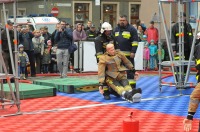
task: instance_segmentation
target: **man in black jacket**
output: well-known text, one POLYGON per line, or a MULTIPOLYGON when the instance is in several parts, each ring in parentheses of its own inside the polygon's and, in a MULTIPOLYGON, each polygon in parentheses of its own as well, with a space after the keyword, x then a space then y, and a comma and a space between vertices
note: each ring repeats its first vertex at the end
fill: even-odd
MULTIPOLYGON (((19 34, 19 43, 23 45, 24 46, 24 50, 27 54, 29 58, 31 71, 30 70, 31 74, 31 77, 35 77, 36 75, 35 64, 34 51, 34 47, 32 42, 32 38, 35 36, 32 34, 32 31, 31 33, 26 25, 25 28, 24 26, 19 34)), ((28 77, 28 73, 26 68, 25 71, 25 76, 28 77)))
POLYGON ((14 38, 13 23, 11 21, 7 21, 7 30, 8 28, 10 38, 8 38, 6 31, 6 29, 3 29, 1 33, 2 39, 2 53, 5 63, 5 64, 8 69, 7 69, 10 74, 14 73, 12 71, 11 60, 10 56, 8 43, 8 39, 10 39, 12 51, 14 51, 14 44, 13 42, 14 38))

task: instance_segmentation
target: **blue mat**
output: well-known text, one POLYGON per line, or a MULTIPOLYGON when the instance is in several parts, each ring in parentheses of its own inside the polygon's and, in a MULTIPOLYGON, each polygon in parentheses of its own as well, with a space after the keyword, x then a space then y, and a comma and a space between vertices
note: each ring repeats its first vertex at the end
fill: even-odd
MULTIPOLYGON (((162 92, 160 92, 159 87, 159 77, 157 76, 149 76, 145 77, 141 77, 137 82, 137 88, 141 87, 143 92, 142 95, 143 101, 139 103, 125 103, 117 104, 115 105, 131 108, 136 108, 141 110, 145 110, 154 112, 158 112, 168 114, 180 116, 186 116, 187 114, 188 107, 189 101, 189 96, 193 90, 193 88, 186 89, 181 92, 184 94, 185 95, 176 97, 168 98, 161 98, 164 97, 168 97, 175 96, 179 95, 180 91, 175 88, 176 87, 163 86, 162 88, 162 92), (153 98, 160 98, 156 100, 152 99, 153 98), (151 99, 153 100, 144 100, 146 99, 151 99)), ((115 97, 116 96, 111 95, 111 100, 104 100, 102 95, 98 92, 96 91, 94 92, 82 93, 74 94, 58 93, 58 95, 72 97, 87 100, 104 103, 109 103, 113 102, 124 101, 123 99, 115 97)), ((192 82, 196 84, 196 80, 194 75, 193 77, 193 75, 189 77, 189 81, 187 82, 192 82)), ((173 77, 169 77, 164 79, 162 79, 166 82, 172 82, 174 81, 173 77)), ((200 113, 196 112, 195 118, 200 118, 200 113)))

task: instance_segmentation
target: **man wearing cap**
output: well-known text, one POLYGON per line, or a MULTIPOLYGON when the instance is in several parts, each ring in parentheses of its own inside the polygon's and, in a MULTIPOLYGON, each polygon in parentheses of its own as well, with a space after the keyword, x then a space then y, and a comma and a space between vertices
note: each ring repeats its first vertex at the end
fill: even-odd
POLYGON ((89 30, 86 31, 87 39, 89 41, 95 41, 93 40, 97 37, 97 33, 96 30, 95 25, 92 24, 89 30))
POLYGON ((1 34, 2 40, 2 53, 5 63, 5 64, 8 69, 7 69, 10 74, 14 73, 12 71, 11 61, 10 58, 11 60, 10 56, 8 43, 8 39, 10 39, 12 51, 14 51, 14 42, 13 44, 14 37, 13 24, 9 19, 7 22, 7 30, 8 28, 10 38, 8 38, 6 31, 6 29, 3 30, 1 34))

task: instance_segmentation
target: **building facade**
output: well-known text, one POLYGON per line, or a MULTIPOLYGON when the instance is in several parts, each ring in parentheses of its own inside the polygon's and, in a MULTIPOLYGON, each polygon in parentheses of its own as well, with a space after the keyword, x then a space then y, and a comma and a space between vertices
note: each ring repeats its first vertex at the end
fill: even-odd
MULTIPOLYGON (((158 0, 101 0, 47 0, 17 0, 17 16, 26 16, 30 14, 50 14, 53 12, 56 17, 61 20, 64 20, 70 24, 73 25, 77 23, 82 23, 86 24, 89 20, 93 22, 98 28, 102 22, 106 21, 110 23, 114 28, 118 22, 119 16, 124 14, 128 16, 129 23, 134 24, 137 19, 142 20, 148 26, 150 21, 155 18, 159 15, 158 0), (57 11, 54 10, 56 7, 57 11)), ((166 24, 170 27, 170 4, 163 4, 163 9, 165 13, 166 19, 166 24)), ((13 16, 13 5, 14 4, 10 3, 5 4, 6 10, 6 18, 13 16)), ((176 4, 172 4, 172 21, 177 22, 177 16, 176 12, 177 8, 176 4)), ((4 20, 2 4, 0 4, 0 23, 4 23, 4 20)), ((192 12, 194 13, 195 11, 193 8, 192 12)), ((185 9, 190 6, 185 6, 185 9)), ((163 34, 162 28, 161 30, 162 34, 163 34)), ((158 26, 157 24, 154 26, 158 26)))

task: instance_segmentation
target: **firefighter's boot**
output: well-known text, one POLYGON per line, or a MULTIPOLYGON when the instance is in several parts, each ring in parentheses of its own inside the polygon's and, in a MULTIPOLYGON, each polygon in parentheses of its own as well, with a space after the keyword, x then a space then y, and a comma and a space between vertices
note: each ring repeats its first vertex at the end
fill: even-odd
POLYGON ((131 101, 134 103, 135 102, 140 102, 141 100, 142 92, 141 88, 137 88, 139 89, 133 89, 132 92, 132 97, 131 101))
POLYGON ((130 102, 131 102, 132 98, 132 90, 128 90, 130 91, 124 91, 122 94, 122 98, 130 102))
POLYGON ((105 100, 110 100, 110 93, 108 89, 109 88, 103 88, 104 92, 103 95, 105 100))

